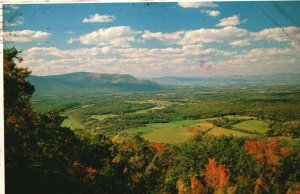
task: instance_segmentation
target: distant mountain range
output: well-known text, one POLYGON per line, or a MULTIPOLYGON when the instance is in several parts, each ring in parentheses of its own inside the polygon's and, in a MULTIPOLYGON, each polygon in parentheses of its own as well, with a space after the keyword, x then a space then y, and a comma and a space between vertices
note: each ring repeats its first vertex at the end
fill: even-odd
POLYGON ((36 87, 36 92, 44 94, 63 94, 67 92, 71 93, 94 92, 125 91, 158 91, 166 87, 162 85, 183 85, 190 86, 194 85, 210 87, 211 86, 247 85, 256 84, 300 84, 300 74, 294 73, 268 75, 246 76, 216 77, 193 77, 195 78, 180 77, 142 78, 138 79, 128 74, 111 74, 99 73, 77 72, 67 74, 48 76, 38 76, 32 75, 27 79, 36 87))
POLYGON ((146 80, 140 80, 130 75, 126 74, 113 74, 95 73, 81 72, 72 73, 59 75, 47 76, 37 76, 33 75, 29 76, 28 81, 32 83, 35 87, 38 92, 56 91, 60 91, 83 90, 108 90, 131 91, 151 91, 158 90, 162 88, 162 86, 152 81, 146 80))
POLYGON ((188 85, 211 86, 234 85, 238 85, 261 84, 300 84, 300 74, 298 73, 286 73, 284 74, 263 75, 245 76, 235 76, 221 77, 223 76, 215 77, 189 77, 191 78, 185 77, 167 77, 151 78, 147 78, 147 79, 163 85, 188 85))

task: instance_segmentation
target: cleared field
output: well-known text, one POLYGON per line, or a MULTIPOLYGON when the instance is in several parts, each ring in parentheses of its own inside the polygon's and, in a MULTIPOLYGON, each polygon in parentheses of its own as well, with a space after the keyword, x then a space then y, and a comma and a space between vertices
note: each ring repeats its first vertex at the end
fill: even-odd
POLYGON ((269 128, 268 121, 264 120, 248 120, 250 121, 246 121, 238 123, 232 126, 232 127, 243 130, 244 131, 252 132, 261 134, 267 132, 269 128))
POLYGON ((215 127, 212 123, 206 122, 199 122, 193 125, 188 126, 187 129, 190 132, 196 135, 197 134, 203 133, 210 129, 215 127))
MULTIPOLYGON (((201 119, 197 121, 195 120, 186 120, 167 123, 159 123, 149 124, 145 126, 126 130, 126 133, 131 134, 135 134, 140 133, 141 136, 150 141, 155 142, 168 143, 173 144, 182 143, 188 140, 192 136, 198 134, 202 134, 208 136, 224 136, 246 137, 250 137, 255 136, 254 132, 257 133, 263 133, 268 130, 268 121, 260 120, 252 120, 244 121, 240 123, 233 125, 234 128, 242 130, 242 131, 220 127, 215 126, 211 121, 220 118, 220 117, 201 119)), ((228 116, 224 116, 230 119, 252 119, 255 117, 245 116, 236 116, 230 115, 228 116)))
POLYGON ((62 124, 63 127, 68 127, 72 129, 83 129, 86 127, 83 125, 78 121, 74 118, 70 117, 66 119, 65 119, 62 124))
POLYGON ((252 116, 237 115, 228 115, 223 117, 226 117, 224 118, 233 119, 252 119, 257 118, 252 116))
POLYGON ((107 118, 109 118, 117 116, 118 115, 112 114, 106 114, 102 115, 95 115, 91 116, 91 118, 96 119, 99 121, 101 121, 107 118))
POLYGON ((248 133, 238 131, 224 128, 220 127, 216 127, 208 131, 205 135, 220 136, 224 136, 222 135, 228 136, 233 135, 231 136, 239 137, 248 136, 246 137, 254 136, 248 133))
POLYGON ((187 131, 186 127, 197 123, 197 121, 193 120, 182 120, 184 121, 179 121, 167 123, 158 123, 150 124, 146 125, 148 126, 131 129, 126 130, 126 132, 130 134, 142 132, 143 133, 142 137, 143 137, 147 140, 154 142, 167 143, 173 144, 182 143, 189 139, 193 134, 187 131))
MULTIPOLYGON (((225 116, 224 117, 224 118, 233 119, 254 119, 257 117, 242 115, 227 115, 225 116)), ((198 121, 203 122, 210 121, 222 118, 223 117, 212 117, 210 118, 201 119, 198 121)))

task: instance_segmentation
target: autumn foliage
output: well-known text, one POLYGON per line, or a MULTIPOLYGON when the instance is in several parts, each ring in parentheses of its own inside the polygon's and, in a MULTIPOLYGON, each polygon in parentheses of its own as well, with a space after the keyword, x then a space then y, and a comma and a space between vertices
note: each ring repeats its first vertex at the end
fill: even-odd
POLYGON ((253 155, 259 163, 265 166, 270 168, 274 173, 278 172, 278 167, 277 169, 278 164, 282 162, 292 151, 292 148, 288 147, 284 147, 280 145, 277 139, 273 138, 269 141, 265 141, 261 139, 253 140, 249 140, 245 143, 244 148, 248 153, 249 154, 253 155))
POLYGON ((204 188, 202 183, 201 183, 199 179, 198 180, 195 176, 191 178, 191 192, 189 193, 194 194, 199 194, 204 192, 204 188))
POLYGON ((208 186, 209 187, 216 191, 222 191, 227 187, 229 183, 229 179, 230 171, 223 165, 217 165, 215 159, 209 159, 209 163, 206 165, 204 173, 205 177, 205 180, 208 186))
POLYGON ((159 153, 160 153, 166 150, 166 147, 159 143, 155 142, 151 142, 147 145, 151 148, 157 149, 155 150, 159 153))

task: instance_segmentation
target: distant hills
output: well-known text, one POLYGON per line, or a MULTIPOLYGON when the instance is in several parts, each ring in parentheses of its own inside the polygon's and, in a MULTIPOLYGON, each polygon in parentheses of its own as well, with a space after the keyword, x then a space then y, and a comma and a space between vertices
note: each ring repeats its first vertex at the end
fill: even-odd
POLYGON ((164 85, 188 85, 211 86, 234 85, 238 85, 261 84, 300 84, 300 74, 298 73, 286 73, 284 74, 263 75, 245 76, 235 76, 221 77, 223 76, 215 77, 168 77, 150 78, 146 78, 157 83, 164 85))
POLYGON ((92 93, 116 91, 156 91, 167 87, 163 85, 175 85, 192 86, 192 85, 209 87, 216 86, 245 85, 252 85, 259 84, 263 85, 270 84, 300 84, 300 74, 296 73, 277 74, 269 75, 243 76, 217 77, 173 77, 145 78, 138 79, 128 74, 111 74, 99 73, 78 72, 74 73, 71 73, 59 75, 47 76, 39 76, 31 75, 28 79, 35 87, 37 93, 46 94, 83 93, 92 93))
POLYGON ((47 76, 37 76, 33 75, 29 76, 28 80, 35 86, 37 92, 59 92, 75 90, 91 91, 104 90, 133 91, 151 91, 158 90, 162 88, 162 86, 152 81, 146 80, 140 80, 130 75, 126 74, 113 74, 95 73, 81 72, 72 73, 59 75, 47 76))

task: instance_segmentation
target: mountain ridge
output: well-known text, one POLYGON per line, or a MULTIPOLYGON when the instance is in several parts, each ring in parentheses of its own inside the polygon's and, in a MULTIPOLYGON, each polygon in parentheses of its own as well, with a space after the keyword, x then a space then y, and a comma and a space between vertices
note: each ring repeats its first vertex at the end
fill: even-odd
POLYGON ((146 80, 141 80, 134 77, 128 74, 111 74, 103 73, 81 72, 70 73, 57 75, 43 76, 29 75, 28 81, 32 83, 36 88, 37 91, 48 90, 54 90, 58 88, 65 89, 83 89, 81 88, 88 89, 86 88, 93 89, 113 90, 130 91, 149 91, 160 90, 162 86, 152 81, 146 80))
POLYGON ((144 78, 150 80, 163 85, 192 85, 209 86, 232 85, 256 84, 300 84, 300 73, 277 73, 279 74, 259 75, 242 75, 222 76, 200 77, 186 77, 168 76, 152 78, 144 78))

